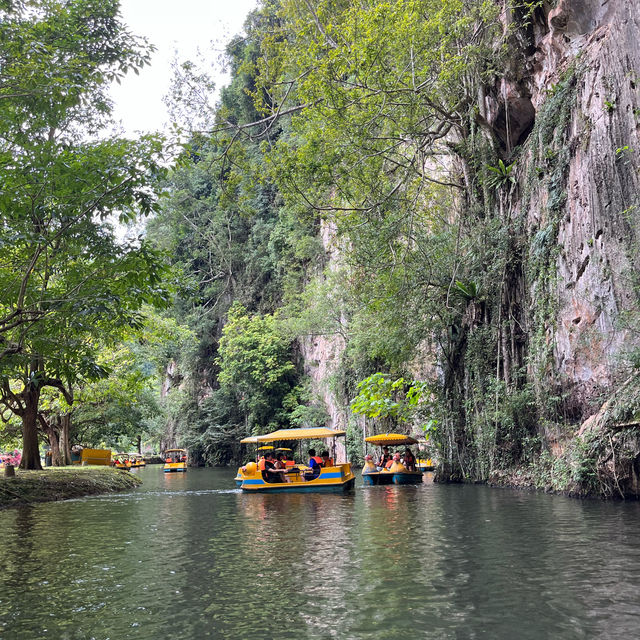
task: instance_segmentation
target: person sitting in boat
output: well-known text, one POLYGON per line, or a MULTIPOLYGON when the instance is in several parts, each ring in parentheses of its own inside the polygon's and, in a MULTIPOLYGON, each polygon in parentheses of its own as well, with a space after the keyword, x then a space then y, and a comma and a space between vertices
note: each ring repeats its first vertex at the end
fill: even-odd
POLYGON ((316 478, 320 475, 323 462, 323 459, 319 456, 316 455, 315 449, 309 449, 309 459, 308 466, 310 467, 310 471, 306 472, 303 476, 305 480, 312 480, 316 478))
POLYGON ((395 453, 392 459, 392 463, 388 470, 392 473, 406 473, 409 471, 401 461, 401 457, 399 453, 395 453))
POLYGON ((325 467, 329 467, 334 466, 334 462, 332 458, 330 458, 328 451, 324 451, 321 453, 321 457, 323 461, 322 466, 325 467))
POLYGON ((403 458, 403 463, 408 470, 412 472, 416 472, 416 460, 411 450, 407 447, 405 450, 403 458))
POLYGON ((381 455, 378 460, 377 465, 380 468, 377 470, 382 470, 388 466, 388 464, 392 459, 389 453, 388 447, 383 447, 381 455))
POLYGON ((263 478, 266 482, 273 483, 280 483, 284 481, 281 471, 276 468, 275 459, 273 453, 270 452, 265 454, 264 463, 264 469, 261 468, 263 478))
POLYGON ((374 463, 371 455, 367 454, 365 457, 365 461, 364 466, 362 470, 362 474, 374 473, 378 472, 378 468, 374 463))
POLYGON ((281 470, 282 469, 286 469, 286 465, 284 459, 283 460, 284 457, 282 453, 278 453, 276 456, 275 465, 275 469, 281 470))

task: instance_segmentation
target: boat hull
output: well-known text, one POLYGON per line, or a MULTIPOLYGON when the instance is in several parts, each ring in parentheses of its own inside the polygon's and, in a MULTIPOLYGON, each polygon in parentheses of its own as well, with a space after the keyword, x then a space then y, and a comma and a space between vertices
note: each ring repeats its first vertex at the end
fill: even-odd
POLYGON ((396 484, 417 484, 423 482, 423 476, 421 472, 405 472, 399 473, 385 472, 362 474, 364 484, 368 486, 396 484))
POLYGON ((165 463, 164 467, 163 469, 164 473, 183 472, 187 472, 187 466, 186 462, 180 462, 178 463, 165 463))
POLYGON ((375 473, 362 474, 364 484, 369 486, 380 485, 385 485, 392 484, 393 478, 393 474, 386 472, 379 472, 375 473))
POLYGON ((395 473, 389 474, 393 476, 392 481, 395 484, 401 485, 410 484, 417 484, 423 482, 423 476, 422 472, 405 472, 401 473, 395 473))

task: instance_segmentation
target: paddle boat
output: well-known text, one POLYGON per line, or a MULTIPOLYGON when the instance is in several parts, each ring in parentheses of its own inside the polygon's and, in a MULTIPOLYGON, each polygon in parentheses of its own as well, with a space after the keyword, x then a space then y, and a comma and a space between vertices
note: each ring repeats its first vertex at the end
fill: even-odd
MULTIPOLYGON (((400 454, 394 454, 396 459, 392 460, 388 468, 380 470, 367 460, 362 472, 363 482, 366 485, 395 484, 415 484, 423 482, 423 476, 422 471, 417 470, 413 471, 406 468, 400 461, 400 454)), ((382 447, 409 445, 417 444, 418 440, 404 434, 389 433, 366 437, 366 442, 382 447)))
POLYGON ((163 469, 164 473, 175 472, 187 472, 187 451, 184 449, 169 449, 165 451, 164 456, 165 463, 163 469))
MULTIPOLYGON (((326 467, 320 467, 318 474, 312 474, 311 468, 300 464, 287 467, 278 472, 283 479, 279 482, 267 481, 265 472, 261 471, 256 462, 251 462, 239 468, 236 478, 236 482, 244 492, 252 493, 327 492, 344 492, 354 488, 355 478, 349 462, 339 463, 326 467)), ((251 437, 258 443, 288 442, 310 440, 324 440, 346 435, 346 432, 322 427, 318 428, 283 429, 264 435, 251 437)), ((245 439, 242 443, 253 442, 253 440, 245 439)))
POLYGON ((128 453, 129 460, 129 464, 130 468, 142 468, 146 467, 146 462, 141 454, 137 453, 128 453))
POLYGON ((427 459, 419 458, 416 461, 416 469, 423 472, 429 471, 433 470, 435 466, 432 459, 428 458, 427 459))
POLYGON ((128 470, 132 467, 129 458, 129 454, 122 453, 118 453, 113 456, 113 460, 110 465, 120 469, 128 470))

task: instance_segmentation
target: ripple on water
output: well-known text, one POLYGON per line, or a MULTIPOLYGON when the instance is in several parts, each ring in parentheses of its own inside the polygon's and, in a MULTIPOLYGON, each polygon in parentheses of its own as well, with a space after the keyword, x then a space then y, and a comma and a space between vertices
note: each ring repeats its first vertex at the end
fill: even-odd
POLYGON ((462 486, 360 487, 350 495, 245 495, 234 487, 230 470, 194 470, 176 478, 152 468, 144 470, 144 486, 132 492, 3 512, 2 571, 0 575, 0 635, 4 638, 167 638, 167 629, 180 629, 182 638, 248 638, 254 635, 280 638, 463 638, 599 638, 634 637, 640 614, 640 605, 635 595, 640 578, 639 505, 588 503, 559 497, 462 486))

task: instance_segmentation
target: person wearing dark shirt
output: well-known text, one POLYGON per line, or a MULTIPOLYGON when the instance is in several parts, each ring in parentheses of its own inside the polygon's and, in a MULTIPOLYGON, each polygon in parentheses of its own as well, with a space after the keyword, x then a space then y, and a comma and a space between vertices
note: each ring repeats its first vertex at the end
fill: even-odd
POLYGON ((284 481, 282 474, 278 469, 277 471, 274 461, 274 457, 272 453, 265 454, 264 469, 262 472, 263 479, 267 482, 274 483, 280 483, 284 481))
POLYGON ((379 470, 385 469, 387 465, 391 460, 391 456, 390 456, 388 447, 383 447, 382 453, 377 463, 379 470))

